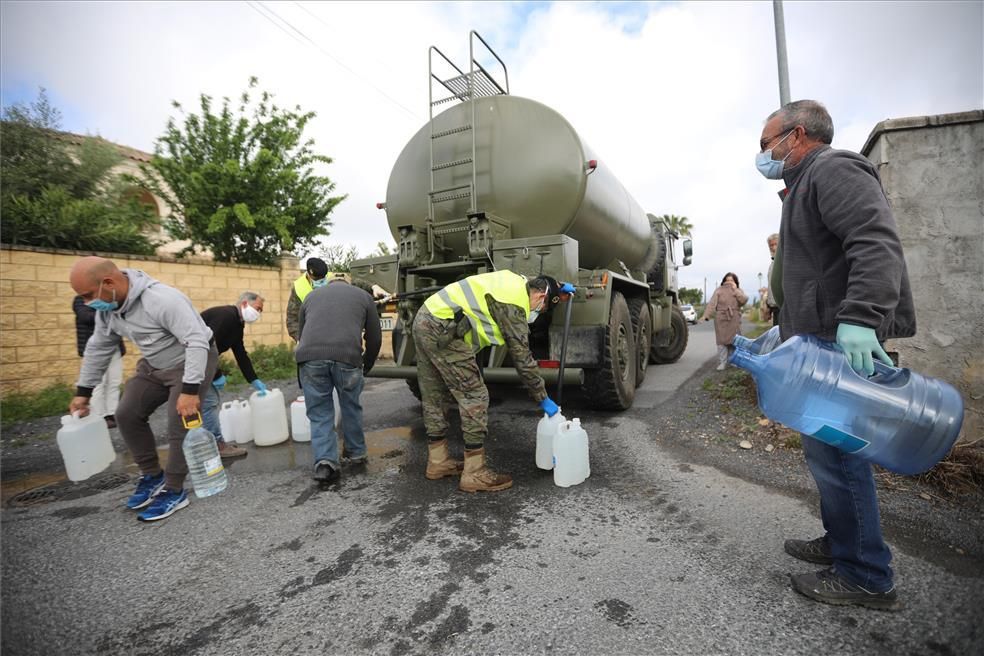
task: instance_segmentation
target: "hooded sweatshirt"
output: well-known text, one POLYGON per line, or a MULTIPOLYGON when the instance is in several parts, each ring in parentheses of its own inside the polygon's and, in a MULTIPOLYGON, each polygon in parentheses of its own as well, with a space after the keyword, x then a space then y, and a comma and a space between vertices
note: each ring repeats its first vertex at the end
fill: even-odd
POLYGON ((142 271, 134 269, 122 269, 123 274, 129 279, 129 289, 125 300, 117 310, 97 312, 94 332, 86 346, 81 367, 77 395, 91 397, 92 389, 99 383, 123 337, 127 338, 137 346, 151 367, 158 370, 172 369, 184 364, 182 394, 197 394, 204 378, 212 333, 187 297, 181 292, 150 277, 142 271))

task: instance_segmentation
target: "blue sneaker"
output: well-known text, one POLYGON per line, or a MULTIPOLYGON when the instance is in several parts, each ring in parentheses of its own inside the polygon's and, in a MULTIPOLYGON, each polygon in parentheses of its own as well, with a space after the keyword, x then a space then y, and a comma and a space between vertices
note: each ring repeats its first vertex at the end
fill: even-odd
POLYGON ((183 489, 177 492, 164 489, 155 497, 149 508, 138 514, 139 521, 153 521, 163 519, 171 515, 177 511, 189 505, 187 491, 183 489))
POLYGON ((144 475, 140 477, 135 491, 128 499, 126 503, 127 507, 135 510, 143 508, 149 505, 153 497, 159 493, 163 488, 165 483, 165 476, 162 470, 157 476, 149 475, 144 475))

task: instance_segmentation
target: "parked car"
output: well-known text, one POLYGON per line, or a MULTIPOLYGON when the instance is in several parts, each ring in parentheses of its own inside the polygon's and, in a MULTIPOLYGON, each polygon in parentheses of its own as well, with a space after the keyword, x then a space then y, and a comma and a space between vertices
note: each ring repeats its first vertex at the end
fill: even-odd
POLYGON ((681 309, 683 316, 688 323, 695 324, 697 323, 697 314, 693 306, 693 305, 688 304, 681 306, 681 309))

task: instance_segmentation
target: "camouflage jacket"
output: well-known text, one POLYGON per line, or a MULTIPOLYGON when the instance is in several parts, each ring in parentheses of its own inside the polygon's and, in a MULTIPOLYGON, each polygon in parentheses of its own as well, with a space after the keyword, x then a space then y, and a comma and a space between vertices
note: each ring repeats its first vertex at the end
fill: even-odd
POLYGON ((299 315, 302 302, 291 284, 290 292, 290 296, 286 311, 286 326, 288 334, 296 343, 299 339, 299 315))
POLYGON ((486 296, 490 312, 504 337, 515 368, 524 384, 536 402, 548 397, 543 379, 539 376, 537 363, 532 354, 529 345, 529 326, 522 309, 516 305, 498 302, 490 296, 486 296))

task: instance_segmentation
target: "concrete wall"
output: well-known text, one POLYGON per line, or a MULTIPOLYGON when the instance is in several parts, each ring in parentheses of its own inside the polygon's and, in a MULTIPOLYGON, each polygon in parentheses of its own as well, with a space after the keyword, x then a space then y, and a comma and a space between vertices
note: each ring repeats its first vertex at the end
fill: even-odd
POLYGON ((877 125, 862 152, 878 166, 886 193, 898 221, 916 307, 917 334, 914 338, 891 341, 890 348, 899 351, 903 366, 950 382, 961 392, 966 408, 962 439, 984 438, 984 111, 889 120, 877 125))
MULTIPOLYGON (((0 396, 13 392, 37 391, 57 382, 75 383, 80 362, 76 347, 74 313, 71 308, 74 294, 68 282, 68 270, 79 257, 90 253, 0 245, 0 396)), ((293 344, 285 328, 285 313, 292 282, 300 273, 297 258, 284 257, 279 268, 216 263, 210 260, 101 254, 112 259, 121 268, 139 268, 151 276, 184 292, 199 311, 218 305, 235 304, 241 291, 252 290, 265 297, 264 313, 260 321, 246 327, 245 344, 293 344)), ((125 374, 130 375, 135 367, 140 351, 127 341, 127 355, 124 360, 125 374)), ((390 335, 384 332, 382 358, 392 357, 390 335)))

